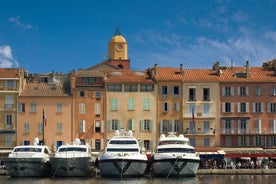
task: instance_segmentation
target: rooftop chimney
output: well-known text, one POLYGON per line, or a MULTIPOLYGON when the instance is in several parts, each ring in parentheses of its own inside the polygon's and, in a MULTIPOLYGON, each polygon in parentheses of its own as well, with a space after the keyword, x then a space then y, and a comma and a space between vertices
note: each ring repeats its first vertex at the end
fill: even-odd
POLYGON ((246 77, 248 78, 250 75, 249 69, 250 69, 249 65, 249 61, 247 59, 246 63, 245 68, 246 66, 246 77))
POLYGON ((154 75, 157 75, 157 64, 155 64, 154 67, 154 75))
POLYGON ((183 64, 180 64, 180 73, 182 76, 184 72, 183 69, 183 64))

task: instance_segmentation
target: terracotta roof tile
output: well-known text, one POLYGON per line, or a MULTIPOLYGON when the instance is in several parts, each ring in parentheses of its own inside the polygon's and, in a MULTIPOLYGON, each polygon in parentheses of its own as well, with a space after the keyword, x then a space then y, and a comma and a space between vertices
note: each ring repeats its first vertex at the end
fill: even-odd
POLYGON ((150 77, 146 71, 142 71, 124 70, 114 70, 112 71, 107 71, 106 70, 104 79, 106 83, 153 83, 153 82, 150 77))
POLYGON ((51 97, 58 96, 69 96, 69 94, 65 92, 65 91, 62 84, 56 85, 44 83, 32 82, 27 84, 26 85, 23 90, 20 94, 20 96, 47 96, 51 97))
POLYGON ((0 78, 20 78, 20 71, 23 72, 23 69, 15 68, 0 68, 0 78))

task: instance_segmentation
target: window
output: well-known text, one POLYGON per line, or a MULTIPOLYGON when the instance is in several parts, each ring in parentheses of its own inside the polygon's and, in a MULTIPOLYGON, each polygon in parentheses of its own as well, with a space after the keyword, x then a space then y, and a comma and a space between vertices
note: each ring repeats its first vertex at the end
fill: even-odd
POLYGON ((168 133, 170 130, 170 125, 169 120, 161 120, 160 127, 160 133, 168 133))
POLYGON ((37 109, 36 104, 37 103, 31 103, 30 106, 30 112, 36 112, 37 111, 36 107, 37 109))
POLYGON ((125 86, 124 91, 129 92, 137 92, 138 90, 138 86, 136 85, 125 85, 124 88, 125 86))
POLYGON ((141 131, 151 131, 152 123, 152 121, 147 119, 143 120, 141 120, 140 125, 141 129, 140 127, 141 131))
POLYGON ((95 150, 100 150, 101 148, 101 140, 100 139, 96 139, 95 142, 95 150))
POLYGON ((96 80, 96 78, 94 77, 83 77, 82 80, 82 85, 87 85, 85 86, 90 85, 91 85, 95 84, 96 80))
POLYGON ((196 138, 192 137, 191 139, 190 137, 190 145, 194 147, 196 146, 196 138))
POLYGON ((96 91, 95 94, 95 98, 97 99, 101 98, 101 92, 100 91, 96 91))
POLYGON ((263 146, 263 142, 264 144, 262 137, 260 136, 254 136, 253 139, 253 146, 258 147, 263 146))
POLYGON ((18 103, 18 112, 25 112, 25 103, 18 103))
POLYGON ((238 96, 248 96, 248 87, 239 87, 237 88, 238 96))
POLYGON ((203 104, 203 116, 206 117, 210 117, 210 104, 206 103, 207 104, 203 104))
POLYGON ((129 119, 128 122, 128 130, 134 130, 135 128, 134 119, 129 119))
POLYGON ((233 112, 233 103, 231 103, 225 102, 227 103, 222 103, 222 112, 233 112))
POLYGON ((174 105, 174 110, 175 112, 179 112, 179 102, 175 102, 174 105))
POLYGON ((183 130, 182 121, 178 120, 173 120, 172 123, 172 131, 175 132, 180 133, 178 134, 183 133, 183 130))
POLYGON ((253 103, 252 106, 252 111, 255 113, 259 113, 263 112, 263 108, 264 104, 262 103, 253 103))
POLYGON ((255 131, 257 134, 261 134, 262 132, 262 123, 260 119, 256 119, 258 120, 255 120, 255 131))
POLYGON ((255 96, 261 96, 261 87, 260 86, 256 86, 255 89, 255 96))
POLYGON ((120 123, 119 120, 115 119, 110 120, 108 121, 109 123, 109 130, 112 131, 119 130, 120 126, 119 128, 120 125, 118 124, 120 123))
POLYGON ((6 80, 5 82, 4 80, 4 85, 5 89, 16 89, 16 81, 14 80, 6 80))
POLYGON ((230 136, 226 136, 225 139, 225 146, 228 147, 232 147, 232 137, 230 136))
POLYGON ((204 134, 209 134, 210 132, 210 122, 209 121, 205 121, 203 122, 204 128, 204 134))
POLYGON ((144 100, 143 98, 143 109, 146 110, 150 110, 150 99, 149 98, 145 98, 144 100))
POLYGON ((196 89, 194 88, 189 88, 189 100, 191 101, 195 101, 196 99, 196 89))
POLYGON ((85 125, 85 120, 80 120, 79 123, 79 131, 80 133, 84 133, 85 131, 86 126, 85 125))
POLYGON ((240 103, 236 104, 238 105, 238 112, 239 112, 243 113, 248 112, 249 106, 248 108, 249 104, 250 103, 240 103))
POLYGON ((113 111, 117 111, 118 109, 118 99, 114 98, 112 99, 111 100, 111 110, 113 111))
POLYGON ((162 103, 162 112, 168 112, 169 110, 169 105, 166 101, 165 103, 162 103))
POLYGON ((29 123, 27 122, 24 123, 23 132, 25 133, 29 133, 29 123))
POLYGON ((232 87, 223 87, 222 90, 222 96, 233 96, 234 94, 234 88, 232 87))
POLYGON ((5 95, 5 110, 12 110, 13 106, 13 96, 11 95, 5 95))
POLYGON ((227 119, 226 120, 222 120, 222 124, 223 130, 221 131, 225 134, 229 134, 234 133, 234 124, 233 120, 227 119))
POLYGON ((11 114, 7 114, 6 117, 6 128, 10 129, 13 128, 13 116, 11 114))
POLYGON ((276 133, 276 120, 272 119, 274 120, 270 120, 270 133, 274 133, 272 134, 276 133))
POLYGON ((276 103, 268 103, 268 112, 270 112, 275 113, 276 111, 276 103))
POLYGON ((129 99, 128 100, 128 110, 134 110, 135 106, 134 108, 135 105, 134 100, 135 99, 131 98, 129 99))
POLYGON ((96 103, 95 106, 95 115, 98 116, 101 114, 101 104, 100 103, 96 103))
POLYGON ((270 88, 270 96, 276 96, 276 86, 275 88, 274 86, 270 88))
POLYGON ((203 88, 203 100, 205 101, 209 101, 210 99, 210 89, 208 88, 203 88))
POLYGON ((62 133, 62 123, 57 123, 56 126, 56 133, 62 133))
POLYGON ((95 132, 97 133, 100 133, 101 131, 101 121, 95 121, 95 126, 94 124, 95 128, 95 132))
POLYGON ((143 144, 144 142, 144 146, 145 150, 150 150, 150 141, 148 140, 144 140, 143 144))
POLYGON ((168 86, 161 86, 161 94, 163 97, 167 97, 168 93, 168 86))
POLYGON ((62 103, 57 103, 57 113, 62 113, 62 103))
POLYGON ((140 87, 140 91, 143 92, 149 92, 154 91, 154 85, 141 85, 140 87))
POLYGON ((238 146, 243 147, 249 146, 249 137, 247 136, 238 136, 238 146))
POLYGON ((107 84, 107 91, 111 91, 118 92, 122 91, 122 85, 116 84, 118 85, 113 84, 109 84, 108 86, 107 84))
POLYGON ((238 133, 242 134, 246 134, 249 133, 248 120, 243 119, 239 119, 241 120, 238 120, 238 133))
POLYGON ((210 146, 210 138, 204 138, 204 146, 210 146))
POLYGON ((178 86, 173 86, 173 93, 174 97, 178 97, 180 94, 180 87, 178 86))
POLYGON ((85 105, 85 103, 80 103, 79 106, 79 113, 81 114, 85 114, 86 110, 85 105))
POLYGON ((85 92, 84 91, 80 91, 79 96, 81 97, 85 97, 85 92))

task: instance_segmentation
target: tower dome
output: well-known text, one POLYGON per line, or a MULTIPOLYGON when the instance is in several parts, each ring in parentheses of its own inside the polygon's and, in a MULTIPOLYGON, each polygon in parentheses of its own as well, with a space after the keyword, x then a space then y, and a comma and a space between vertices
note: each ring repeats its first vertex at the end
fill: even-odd
POLYGON ((108 55, 109 59, 114 60, 128 60, 128 53, 127 42, 125 38, 120 34, 119 29, 116 29, 115 34, 111 39, 109 43, 108 50, 108 55))

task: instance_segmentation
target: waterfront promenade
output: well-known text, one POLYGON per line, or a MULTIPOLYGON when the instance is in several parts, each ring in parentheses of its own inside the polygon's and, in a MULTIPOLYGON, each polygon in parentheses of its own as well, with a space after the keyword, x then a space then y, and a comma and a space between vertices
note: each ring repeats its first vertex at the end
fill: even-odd
MULTIPOLYGON (((276 169, 199 169, 197 175, 276 175, 276 169)), ((8 175, 8 173, 5 169, 1 169, 0 171, 0 175, 8 175)))
POLYGON ((198 175, 276 175, 276 169, 199 169, 198 171, 198 175))

